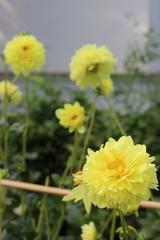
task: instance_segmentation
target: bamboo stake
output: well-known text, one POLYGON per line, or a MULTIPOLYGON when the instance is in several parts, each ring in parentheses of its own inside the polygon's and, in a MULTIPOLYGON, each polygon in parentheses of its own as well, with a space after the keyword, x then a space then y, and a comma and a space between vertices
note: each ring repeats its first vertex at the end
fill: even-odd
POLYGON ((152 201, 143 201, 140 203, 140 207, 143 208, 148 208, 160 210, 160 202, 152 201))
MULTIPOLYGON (((0 181, 0 185, 4 187, 15 188, 30 191, 36 192, 49 194, 63 196, 69 193, 70 193, 71 190, 63 189, 64 188, 49 187, 41 185, 36 184, 28 183, 12 180, 3 179, 0 181)), ((160 210, 160 202, 152 201, 143 201, 140 203, 140 207, 143 208, 148 208, 160 210)))
POLYGON ((3 179, 0 181, 0 185, 4 187, 18 188, 19 189, 30 191, 44 193, 58 195, 63 196, 69 193, 70 191, 71 190, 61 189, 63 188, 50 187, 36 184, 28 183, 12 180, 9 180, 3 179))

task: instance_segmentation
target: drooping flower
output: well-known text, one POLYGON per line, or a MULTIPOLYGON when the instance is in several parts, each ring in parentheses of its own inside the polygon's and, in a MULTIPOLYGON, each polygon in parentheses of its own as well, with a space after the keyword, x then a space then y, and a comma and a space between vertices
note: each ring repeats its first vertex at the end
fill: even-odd
POLYGON ((41 67, 45 62, 45 50, 41 42, 34 37, 33 35, 29 34, 19 34, 9 41, 6 45, 3 53, 6 64, 10 64, 13 71, 16 75, 20 75, 27 76, 33 71, 35 70, 39 70, 41 67))
POLYGON ((64 201, 73 200, 78 201, 82 199, 84 202, 85 207, 88 213, 90 211, 91 203, 96 206, 100 208, 118 208, 123 211, 124 207, 128 205, 138 205, 141 201, 149 199, 150 195, 150 189, 157 189, 157 185, 158 183, 156 173, 156 169, 153 162, 155 157, 151 157, 146 151, 146 146, 138 144, 135 145, 131 137, 127 136, 123 136, 117 141, 111 138, 96 152, 89 149, 86 163, 83 168, 80 184, 75 188, 66 196, 64 197, 64 201))
POLYGON ((102 80, 101 83, 101 90, 103 95, 107 96, 112 92, 114 88, 113 87, 113 83, 111 79, 104 79, 106 80, 102 80))
POLYGON ((3 80, 5 81, 0 82, 0 96, 3 100, 5 96, 8 98, 8 101, 12 101, 13 103, 17 104, 21 101, 22 95, 21 90, 20 92, 19 87, 13 84, 10 81, 6 80, 8 81, 3 80))
POLYGON ((96 240, 97 235, 96 228, 94 222, 90 222, 89 224, 85 224, 81 227, 82 231, 81 238, 83 240, 96 240))
POLYGON ((105 46, 102 46, 98 47, 94 44, 89 44, 83 46, 77 50, 74 56, 72 57, 70 65, 70 76, 71 80, 75 81, 78 86, 83 87, 89 87, 94 88, 100 86, 100 81, 103 79, 109 78, 116 60, 113 55, 111 51, 105 46))
POLYGON ((85 113, 84 109, 80 104, 79 102, 75 102, 74 104, 68 104, 70 103, 64 104, 64 108, 57 109, 55 113, 57 117, 59 120, 60 125, 61 125, 66 128, 70 128, 69 129, 70 134, 71 132, 78 131, 79 133, 83 133, 84 131, 84 125, 83 127, 85 117, 85 113))

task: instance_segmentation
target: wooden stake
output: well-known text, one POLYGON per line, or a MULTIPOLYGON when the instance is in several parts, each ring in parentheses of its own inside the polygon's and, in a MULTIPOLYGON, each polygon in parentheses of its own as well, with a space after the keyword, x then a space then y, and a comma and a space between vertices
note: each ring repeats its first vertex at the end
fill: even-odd
MULTIPOLYGON (((23 190, 31 191, 36 192, 49 194, 63 196, 69 193, 70 193, 71 190, 63 189, 64 188, 49 187, 41 185, 36 184, 28 183, 12 180, 3 179, 0 181, 0 185, 4 187, 15 188, 23 190)), ((160 210, 160 202, 150 201, 143 201, 140 203, 140 207, 143 208, 148 208, 160 210)))
POLYGON ((45 186, 36 184, 28 183, 12 180, 9 180, 3 179, 0 181, 0 185, 4 187, 16 188, 29 191, 44 193, 50 194, 63 196, 69 193, 71 191, 69 190, 68 190, 60 188, 50 187, 45 186))
POLYGON ((143 201, 140 203, 140 207, 143 208, 148 208, 160 210, 160 202, 152 201, 143 201))

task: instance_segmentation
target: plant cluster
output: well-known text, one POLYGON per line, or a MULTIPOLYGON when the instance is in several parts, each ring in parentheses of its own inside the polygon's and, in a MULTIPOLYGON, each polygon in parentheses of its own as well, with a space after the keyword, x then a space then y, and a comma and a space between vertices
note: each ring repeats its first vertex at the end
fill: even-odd
MULTIPOLYGON (((16 36, 7 43, 2 54, 2 59, 4 63, 4 77, 0 85, 0 92, 2 107, 1 115, 0 150, 1 164, 2 168, 0 174, 1 178, 9 177, 17 180, 44 184, 46 186, 53 185, 59 187, 74 189, 62 199, 57 196, 40 195, 33 193, 27 193, 13 189, 7 190, 1 187, 0 226, 0 238, 6 240, 22 239, 23 240, 31 238, 36 240, 45 239, 52 240, 60 239, 60 235, 65 239, 81 239, 85 240, 108 239, 112 240, 116 239, 133 240, 153 239, 146 235, 147 229, 144 224, 145 220, 137 218, 139 205, 143 201, 152 198, 151 190, 156 190, 154 194, 157 198, 158 182, 157 166, 160 158, 151 156, 159 154, 159 148, 157 143, 160 130, 158 126, 159 118, 159 102, 153 93, 149 98, 152 105, 142 107, 143 111, 135 113, 132 99, 130 104, 128 95, 123 93, 123 83, 120 88, 117 80, 114 85, 111 77, 116 59, 110 50, 105 46, 98 47, 93 44, 83 46, 77 50, 70 63, 70 78, 82 89, 68 91, 70 98, 66 101, 62 91, 58 90, 45 76, 40 77, 34 73, 45 63, 45 49, 40 41, 28 33, 23 33, 16 36), (110 93, 114 93, 115 100, 118 95, 124 96, 122 110, 117 113, 110 93), (101 100, 107 105, 107 109, 99 108, 98 105, 101 100), (15 84, 21 79, 23 91, 15 84), (8 74, 8 66, 10 66, 13 76, 8 74), (72 204, 69 200, 74 200, 78 205, 72 204), (152 134, 149 124, 153 124, 152 134), (152 110, 152 121, 150 117, 150 110, 152 110), (83 207, 81 200, 83 200, 86 212, 83 207), (140 224, 144 227, 141 231, 140 224)), ((153 233, 157 238, 159 233, 153 229, 153 233)), ((128 88, 133 86, 130 81, 128 88)), ((140 99, 135 102, 140 104, 140 99)))

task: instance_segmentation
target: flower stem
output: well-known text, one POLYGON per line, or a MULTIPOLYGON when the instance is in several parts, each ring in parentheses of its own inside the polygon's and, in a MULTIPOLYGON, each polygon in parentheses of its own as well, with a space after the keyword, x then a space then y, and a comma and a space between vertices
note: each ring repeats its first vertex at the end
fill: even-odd
POLYGON ((78 133, 76 130, 74 136, 74 141, 72 151, 70 157, 69 157, 67 162, 66 167, 62 175, 62 180, 61 184, 62 184, 64 179, 67 175, 69 170, 73 171, 74 166, 74 162, 76 158, 77 154, 77 149, 79 141, 78 137, 78 133))
POLYGON ((94 122, 95 114, 96 110, 97 94, 96 92, 95 94, 91 108, 91 113, 90 120, 86 134, 84 141, 84 144, 82 150, 80 159, 78 167, 79 171, 80 170, 82 166, 86 152, 86 150, 88 146, 89 141, 91 134, 94 122))
MULTIPOLYGON (((71 154, 69 158, 65 169, 62 175, 62 179, 59 186, 61 186, 64 182, 64 180, 67 175, 69 170, 71 170, 72 171, 74 167, 74 160, 76 159, 78 143, 79 143, 78 132, 76 131, 74 135, 74 142, 71 154)), ((63 225, 64 215, 65 208, 63 205, 61 208, 60 216, 58 220, 57 227, 54 233, 54 238, 52 238, 56 240, 58 237, 59 233, 61 229, 62 223, 63 225)))
POLYGON ((110 234, 110 240, 114 240, 115 233, 116 219, 116 209, 114 209, 113 212, 112 222, 110 234))
POLYGON ((127 229, 127 224, 124 217, 122 212, 119 210, 119 212, 121 224, 123 231, 125 240, 128 240, 127 229))
POLYGON ((8 139, 9 135, 8 124, 8 103, 7 88, 7 79, 4 79, 4 96, 3 107, 3 111, 4 127, 4 164, 6 168, 8 164, 8 139))
MULTIPOLYGON (((42 237, 43 233, 43 225, 45 221, 46 220, 44 220, 46 216, 45 214, 47 213, 45 213, 47 205, 47 197, 46 193, 43 197, 42 201, 41 210, 40 208, 40 213, 37 226, 36 229, 36 233, 38 234, 35 239, 36 240, 41 240, 43 236, 42 237)), ((45 184, 45 186, 48 186, 49 184, 49 179, 50 178, 46 177, 45 184)))
POLYGON ((4 156, 3 149, 3 135, 2 137, 3 134, 1 130, 0 133, 0 155, 1 159, 5 158, 2 156, 4 156))
MULTIPOLYGON (((3 109, 2 114, 4 126, 2 129, 2 131, 0 134, 1 145, 0 148, 0 153, 2 154, 2 158, 4 161, 4 167, 7 168, 8 166, 8 148, 9 150, 8 143, 9 134, 8 117, 8 111, 9 105, 8 107, 9 100, 7 94, 7 83, 8 75, 7 66, 4 62, 4 90, 3 105, 3 109)), ((6 190, 2 187, 0 187, 0 239, 4 238, 2 236, 3 217, 5 212, 5 206, 6 190)))
POLYGON ((48 209, 46 205, 45 212, 45 218, 46 226, 47 238, 48 240, 52 240, 51 231, 51 229, 49 225, 49 222, 48 209))
POLYGON ((24 83, 25 81, 25 113, 24 126, 23 130, 22 143, 22 156, 23 160, 22 167, 22 171, 25 171, 26 169, 26 158, 27 144, 28 136, 29 120, 29 82, 27 77, 26 76, 24 83))
MULTIPOLYGON (((64 180, 67 175, 69 170, 73 171, 74 165, 75 160, 77 155, 77 148, 79 143, 78 132, 76 131, 74 135, 74 142, 71 154, 69 158, 65 169, 62 175, 62 179, 60 183, 60 187, 63 184, 64 180)), ((56 230, 54 235, 54 239, 56 239, 58 236, 61 229, 61 227, 63 223, 64 215, 64 210, 65 212, 64 205, 61 209, 61 211, 60 216, 58 221, 56 230)))
POLYGON ((64 205, 62 204, 61 208, 61 212, 59 220, 57 224, 56 229, 54 232, 54 235, 52 239, 57 240, 61 229, 64 217, 65 211, 64 205))
POLYGON ((109 224, 112 219, 113 215, 113 211, 112 211, 104 224, 99 234, 98 233, 98 238, 99 240, 102 236, 102 235, 107 227, 108 227, 109 224))
POLYGON ((5 204, 6 190, 5 188, 1 187, 0 188, 0 239, 3 239, 3 219, 6 205, 5 207, 5 204))
POLYGON ((115 111, 109 98, 107 97, 105 97, 105 98, 107 102, 111 113, 116 125, 117 125, 117 126, 119 130, 122 135, 126 135, 126 133, 124 129, 121 124, 116 112, 115 111))

